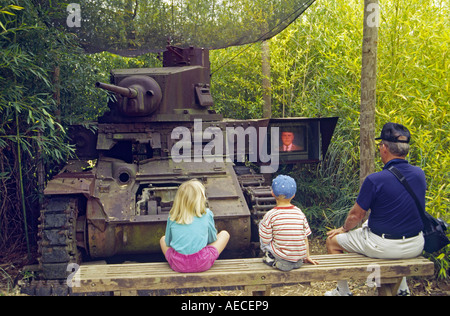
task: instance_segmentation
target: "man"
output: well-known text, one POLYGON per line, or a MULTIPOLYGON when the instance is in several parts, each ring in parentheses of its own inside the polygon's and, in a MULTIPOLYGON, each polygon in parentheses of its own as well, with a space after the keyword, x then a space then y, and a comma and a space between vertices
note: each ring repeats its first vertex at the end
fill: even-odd
POLYGON ((302 146, 299 146, 293 143, 294 139, 295 139, 295 135, 293 132, 289 131, 283 131, 281 134, 281 140, 283 145, 281 146, 280 147, 280 151, 288 151, 286 152, 295 151, 300 151, 304 149, 302 146))
MULTIPOLYGON (((407 128, 402 125, 394 123, 386 123, 383 127, 380 137, 381 141, 378 146, 381 159, 385 165, 382 171, 367 176, 362 185, 355 204, 351 209, 343 226, 328 232, 327 245, 328 253, 335 254, 346 252, 359 253, 374 258, 397 259, 413 258, 421 254, 424 246, 423 225, 419 211, 412 197, 398 180, 387 168, 393 165, 404 175, 425 209, 425 198, 426 184, 424 172, 418 167, 410 165, 405 159, 409 149, 410 133, 407 128), (352 231, 365 216, 369 208, 371 211, 368 221, 363 224, 361 228, 352 231)), ((325 294, 327 296, 346 296, 351 294, 346 281, 339 281, 336 289, 325 294)), ((404 277, 398 294, 410 294, 404 277)))

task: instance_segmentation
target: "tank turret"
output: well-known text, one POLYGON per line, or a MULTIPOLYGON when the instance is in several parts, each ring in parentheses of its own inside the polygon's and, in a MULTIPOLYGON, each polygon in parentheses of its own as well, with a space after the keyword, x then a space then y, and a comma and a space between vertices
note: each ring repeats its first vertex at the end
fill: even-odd
POLYGON ((210 89, 210 71, 208 50, 193 47, 187 48, 168 47, 163 56, 163 68, 147 68, 119 69, 111 70, 111 84, 97 82, 95 86, 116 93, 117 98, 108 104, 110 111, 98 120, 102 123, 115 123, 192 121, 196 119, 200 119, 217 121, 222 119, 222 116, 217 114, 212 110, 213 100, 210 89))
POLYGON ((107 84, 100 82, 96 82, 95 86, 99 88, 113 92, 115 92, 117 97, 117 110, 123 115, 131 117, 140 116, 146 116, 152 114, 159 107, 162 97, 161 89, 158 83, 151 77, 140 75, 135 75, 124 79, 120 83, 120 85, 107 84))

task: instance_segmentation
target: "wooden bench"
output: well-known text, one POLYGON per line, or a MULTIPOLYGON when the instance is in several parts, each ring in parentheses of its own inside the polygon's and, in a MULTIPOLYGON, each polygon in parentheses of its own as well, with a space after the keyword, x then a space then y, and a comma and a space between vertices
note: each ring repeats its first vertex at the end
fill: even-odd
POLYGON ((363 280, 380 278, 377 285, 379 295, 395 295, 402 277, 407 276, 429 276, 434 274, 434 263, 422 257, 404 260, 393 260, 373 259, 357 254, 343 254, 339 255, 319 255, 311 257, 320 262, 320 265, 306 264, 299 269, 285 272, 269 267, 262 262, 262 258, 222 260, 218 260, 210 270, 202 273, 179 273, 172 271, 167 263, 142 263, 120 264, 81 265, 73 280, 77 286, 72 287, 72 293, 107 292, 113 291, 115 295, 136 294, 138 290, 167 290, 193 288, 242 286, 245 290, 245 295, 260 294, 270 295, 271 285, 283 285, 303 283, 333 281, 344 279, 351 280, 363 280))

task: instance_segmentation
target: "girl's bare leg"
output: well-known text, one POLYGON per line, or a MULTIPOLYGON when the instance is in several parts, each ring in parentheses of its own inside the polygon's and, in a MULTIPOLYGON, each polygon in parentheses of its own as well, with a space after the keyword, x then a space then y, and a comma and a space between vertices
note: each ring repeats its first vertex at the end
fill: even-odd
POLYGON ((161 249, 164 255, 165 255, 167 251, 170 247, 168 247, 165 241, 165 236, 164 236, 160 239, 160 243, 161 249))
POLYGON ((224 230, 217 234, 217 239, 218 240, 208 245, 213 246, 218 250, 219 254, 224 250, 230 238, 230 236, 228 232, 224 230))

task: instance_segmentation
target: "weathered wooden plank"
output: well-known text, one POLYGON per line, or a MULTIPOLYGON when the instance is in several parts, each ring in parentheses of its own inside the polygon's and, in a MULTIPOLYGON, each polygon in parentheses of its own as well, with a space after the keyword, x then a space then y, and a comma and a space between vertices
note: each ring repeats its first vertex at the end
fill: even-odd
MULTIPOLYGON (((149 272, 150 273, 168 273, 179 274, 171 270, 167 263, 141 263, 139 264, 100 265, 90 266, 82 266, 81 272, 90 274, 93 273, 119 273, 119 274, 136 272, 141 273, 149 272)), ((386 264, 393 264, 403 262, 416 263, 429 262, 425 259, 390 260, 382 259, 374 259, 361 256, 356 256, 340 258, 340 257, 315 256, 314 259, 319 261, 321 266, 349 265, 356 264, 365 264, 369 263, 386 264)), ((262 262, 260 258, 255 259, 220 260, 218 260, 210 271, 214 272, 222 270, 234 269, 263 268, 266 266, 258 264, 262 262)))
MULTIPOLYGON (((118 275, 124 277, 132 277, 135 272, 137 277, 139 277, 145 274, 180 275, 179 273, 172 271, 166 262, 157 264, 152 263, 148 264, 141 264, 133 266, 113 265, 97 266, 93 269, 89 267, 81 267, 80 272, 80 277, 84 278, 85 275, 102 277, 109 275, 118 275)), ((234 272, 245 272, 251 269, 252 271, 259 270, 267 270, 266 266, 262 264, 260 259, 247 259, 247 263, 240 263, 239 265, 229 262, 222 262, 229 260, 218 261, 211 270, 202 273, 205 277, 209 274, 215 274, 223 271, 229 273, 231 268, 234 272)), ((366 265, 369 263, 381 265, 390 265, 403 263, 414 264, 422 264, 422 262, 429 263, 427 260, 423 261, 401 260, 389 260, 389 261, 377 259, 373 260, 361 260, 349 262, 348 261, 336 262, 332 261, 328 263, 317 266, 306 265, 301 269, 305 269, 309 268, 314 269, 328 268, 351 265, 356 266, 366 265)))
MULTIPOLYGON (((150 267, 143 266, 139 269, 127 270, 124 269, 116 270, 106 266, 103 270, 87 270, 80 268, 80 280, 88 279, 115 278, 140 278, 150 276, 161 276, 165 277, 174 276, 179 276, 180 274, 171 270, 167 265, 163 265, 156 267, 150 267)), ((405 265, 410 267, 423 264, 419 262, 409 262, 399 261, 395 262, 377 261, 363 261, 365 262, 339 263, 322 264, 318 266, 306 265, 302 267, 302 271, 309 270, 317 271, 339 269, 346 269, 351 267, 365 270, 366 272, 368 266, 375 264, 381 267, 394 265, 403 266, 405 265)), ((200 275, 205 278, 209 277, 210 275, 225 274, 264 272, 271 269, 260 262, 255 262, 250 265, 240 266, 227 265, 215 268, 201 274, 200 275)))
POLYGON ((289 284, 338 280, 343 279, 366 279, 372 271, 367 268, 377 266, 381 279, 398 278, 404 276, 420 276, 431 275, 435 272, 433 263, 422 257, 404 260, 396 260, 374 259, 356 254, 346 254, 344 255, 328 255, 312 256, 322 264, 316 266, 308 264, 299 269, 288 272, 283 272, 269 267, 262 263, 261 258, 245 259, 218 260, 210 270, 205 272, 186 274, 174 272, 167 263, 143 263, 133 264, 81 266, 76 277, 81 287, 72 288, 73 293, 112 291, 123 291, 192 288, 234 286, 267 286, 273 284, 289 284))

